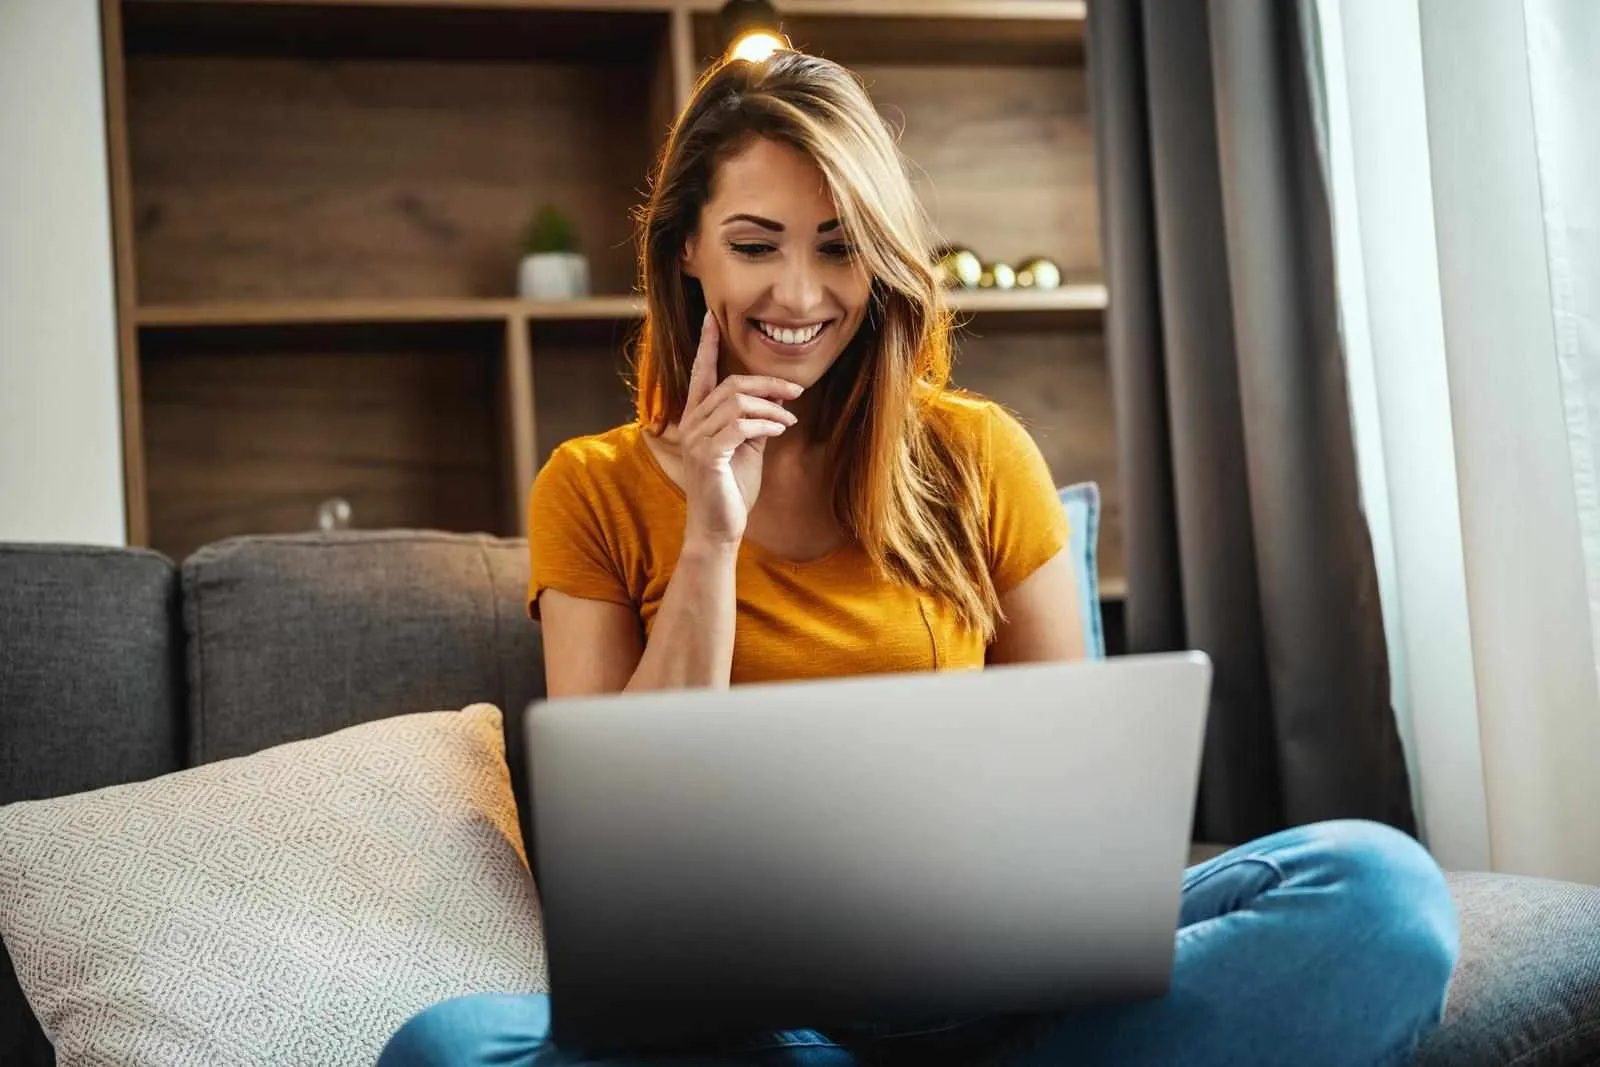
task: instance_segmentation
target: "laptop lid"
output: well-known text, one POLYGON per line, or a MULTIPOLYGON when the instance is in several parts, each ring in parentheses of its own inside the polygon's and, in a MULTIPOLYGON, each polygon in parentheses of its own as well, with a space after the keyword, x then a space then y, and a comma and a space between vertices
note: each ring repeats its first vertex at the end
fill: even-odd
POLYGON ((556 700, 531 705, 527 716, 534 833, 551 982, 552 1037, 565 1048, 659 1044, 776 1029, 1061 1009, 1086 1002, 1160 995, 1170 980, 1182 874, 1189 844, 1211 668, 1200 653, 1086 663, 1012 666, 970 672, 903 675, 556 700))

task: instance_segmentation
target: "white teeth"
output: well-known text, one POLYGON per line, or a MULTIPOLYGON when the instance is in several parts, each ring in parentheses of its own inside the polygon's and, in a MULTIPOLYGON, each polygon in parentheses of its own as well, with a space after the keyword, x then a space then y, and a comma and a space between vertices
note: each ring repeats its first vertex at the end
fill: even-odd
POLYGON ((773 326, 763 322, 758 322, 759 328, 770 337, 783 344, 798 345, 807 343, 814 338, 826 324, 820 323, 797 329, 786 328, 773 326))

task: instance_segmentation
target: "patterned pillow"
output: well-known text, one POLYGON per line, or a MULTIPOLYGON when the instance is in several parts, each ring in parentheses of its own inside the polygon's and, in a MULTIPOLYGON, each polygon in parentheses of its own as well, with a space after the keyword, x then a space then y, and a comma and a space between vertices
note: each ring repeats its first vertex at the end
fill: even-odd
POLYGON ((543 991, 544 954, 536 895, 526 864, 504 757, 500 711, 489 704, 466 709, 401 716, 138 783, 0 808, 0 928, 27 998, 56 1047, 59 1065, 367 1065, 406 1018, 440 999, 478 991, 543 991))

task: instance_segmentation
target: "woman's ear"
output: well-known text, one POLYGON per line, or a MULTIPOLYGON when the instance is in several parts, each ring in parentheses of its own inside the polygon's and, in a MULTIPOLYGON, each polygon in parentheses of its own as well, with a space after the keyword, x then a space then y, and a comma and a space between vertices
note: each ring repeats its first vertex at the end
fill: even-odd
POLYGON ((698 252, 700 238, 698 233, 694 233, 687 238, 683 249, 680 255, 680 267, 687 276, 698 279, 699 275, 695 263, 695 258, 698 252))

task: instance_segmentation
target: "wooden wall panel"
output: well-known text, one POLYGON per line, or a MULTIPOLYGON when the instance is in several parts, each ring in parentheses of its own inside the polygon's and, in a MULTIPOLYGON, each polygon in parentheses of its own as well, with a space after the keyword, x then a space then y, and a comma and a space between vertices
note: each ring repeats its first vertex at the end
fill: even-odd
POLYGON ((601 432, 634 419, 633 397, 628 384, 631 344, 639 324, 630 322, 558 323, 533 323, 531 345, 537 371, 536 412, 538 464, 541 468, 555 448, 567 439, 601 432))
POLYGON ((534 63, 464 63, 138 57, 129 62, 129 114, 140 300, 143 304, 236 298, 491 297, 514 294, 520 228, 536 206, 548 198, 576 217, 596 293, 627 292, 634 276, 629 210, 639 198, 656 140, 646 127, 652 64, 568 66, 534 63))
POLYGON ((313 531, 319 503, 335 495, 349 499, 357 528, 422 528, 500 532, 505 491, 495 413, 503 328, 435 334, 419 330, 397 335, 353 327, 330 331, 193 331, 144 339, 144 384, 152 546, 180 559, 204 543, 235 534, 313 531))
MULTIPOLYGON (((1056 18, 929 17, 939 0, 925 0, 919 5, 905 5, 916 13, 896 16, 783 14, 782 26, 793 47, 854 67, 882 64, 963 67, 978 65, 1083 65, 1085 54, 1084 21, 1056 18)), ((696 57, 703 62, 721 51, 715 14, 701 13, 694 18, 696 57)))
POLYGON ((1056 258, 1068 281, 1099 280, 1102 275, 1093 149, 1084 68, 996 67, 940 68, 871 66, 858 69, 891 125, 902 130, 901 148, 912 162, 913 183, 944 239, 971 247, 984 258, 1015 262, 1033 254, 1056 258))

